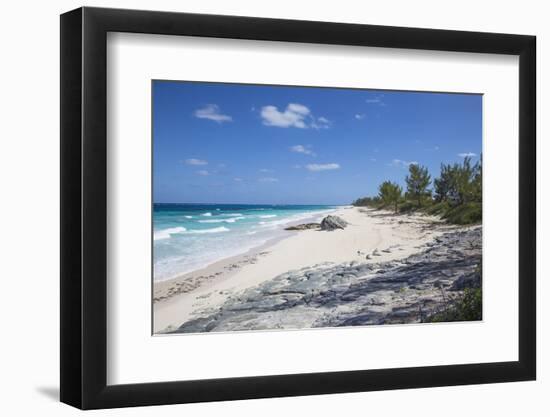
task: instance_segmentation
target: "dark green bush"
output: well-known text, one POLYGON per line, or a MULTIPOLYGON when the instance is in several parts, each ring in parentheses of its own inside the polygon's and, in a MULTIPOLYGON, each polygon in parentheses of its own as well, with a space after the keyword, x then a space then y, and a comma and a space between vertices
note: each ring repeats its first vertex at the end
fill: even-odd
POLYGON ((352 203, 353 206, 362 207, 381 208, 384 204, 382 200, 377 196, 373 197, 363 197, 356 200, 352 203))
POLYGON ((482 295, 481 288, 466 288, 462 297, 443 311, 435 314, 427 318, 426 322, 439 322, 462 321, 471 321, 482 320, 482 295))
POLYGON ((479 202, 470 202, 451 208, 441 216, 450 223, 462 225, 473 224, 482 222, 482 204, 479 202))
POLYGON ((398 204, 398 212, 401 213, 405 213, 410 212, 417 209, 418 208, 417 203, 412 202, 407 200, 408 201, 404 201, 398 204))
POLYGON ((438 215, 442 216, 450 210, 450 206, 448 202, 444 201, 437 203, 433 203, 433 204, 425 208, 425 210, 426 214, 431 215, 438 215))

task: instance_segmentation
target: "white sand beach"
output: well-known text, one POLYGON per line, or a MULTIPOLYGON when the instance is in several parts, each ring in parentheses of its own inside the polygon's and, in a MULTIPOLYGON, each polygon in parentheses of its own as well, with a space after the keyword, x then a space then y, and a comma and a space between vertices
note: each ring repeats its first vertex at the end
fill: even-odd
POLYGON ((390 212, 354 207, 345 207, 332 213, 348 222, 349 226, 342 230, 327 231, 317 230, 288 231, 288 237, 264 245, 239 256, 225 259, 200 270, 166 281, 157 282, 154 286, 154 334, 175 329, 183 323, 199 317, 206 312, 212 312, 232 295, 270 280, 283 273, 307 267, 319 266, 326 263, 344 263, 348 262, 373 263, 401 259, 420 251, 421 246, 453 227, 444 225, 438 218, 419 214, 403 215, 395 215, 390 212))

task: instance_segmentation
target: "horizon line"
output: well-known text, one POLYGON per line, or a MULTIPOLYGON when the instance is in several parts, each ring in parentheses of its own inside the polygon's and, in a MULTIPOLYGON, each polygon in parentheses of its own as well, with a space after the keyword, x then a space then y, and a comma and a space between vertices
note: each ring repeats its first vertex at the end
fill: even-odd
POLYGON ((316 205, 337 206, 341 206, 352 205, 352 203, 340 204, 327 204, 315 203, 317 204, 309 203, 239 203, 241 202, 235 203, 225 203, 221 202, 217 203, 193 202, 153 202, 153 204, 168 204, 191 205, 244 205, 268 205, 272 206, 289 205, 300 205, 304 206, 311 205, 309 206, 316 205))

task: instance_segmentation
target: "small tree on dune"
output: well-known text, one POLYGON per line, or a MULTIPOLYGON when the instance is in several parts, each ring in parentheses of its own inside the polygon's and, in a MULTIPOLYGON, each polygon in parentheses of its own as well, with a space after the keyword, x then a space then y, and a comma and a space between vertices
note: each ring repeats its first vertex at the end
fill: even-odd
POLYGON ((431 182, 431 177, 429 173, 427 168, 423 166, 415 164, 409 164, 409 174, 405 179, 407 186, 407 194, 412 200, 416 201, 420 208, 423 199, 430 196, 431 192, 428 188, 431 182))
POLYGON ((481 164, 475 164, 473 167, 471 163, 471 158, 465 157, 462 164, 455 163, 452 167, 449 166, 451 173, 451 186, 449 192, 449 196, 455 205, 459 205, 473 201, 481 201, 481 164))
POLYGON ((383 203, 387 205, 393 205, 396 213, 397 211, 397 206, 402 194, 402 187, 395 183, 388 181, 384 181, 379 187, 379 196, 383 203))
POLYGON ((449 164, 441 164, 441 173, 439 178, 434 178, 434 183, 435 201, 440 202, 447 201, 452 191, 453 185, 453 167, 449 164))
POLYGON ((471 158, 466 157, 462 163, 448 164, 441 164, 441 170, 440 177, 434 180, 435 197, 436 201, 448 201, 451 205, 456 206, 471 202, 482 202, 482 160, 472 166, 471 158))
POLYGON ((474 165, 474 176, 472 182, 472 194, 474 201, 482 202, 482 156, 480 156, 479 162, 474 165))

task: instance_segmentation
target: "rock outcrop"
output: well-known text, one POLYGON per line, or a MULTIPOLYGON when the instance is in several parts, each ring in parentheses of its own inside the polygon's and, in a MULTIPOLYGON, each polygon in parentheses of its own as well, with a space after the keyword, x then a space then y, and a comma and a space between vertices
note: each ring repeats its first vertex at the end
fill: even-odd
POLYGON ((322 230, 330 231, 338 229, 344 229, 348 224, 346 221, 341 218, 337 216, 327 215, 321 222, 320 226, 322 230))
POLYGON ((481 288, 481 273, 477 270, 467 274, 465 274, 459 277, 452 285, 451 290, 456 291, 463 290, 466 288, 481 288))
POLYGON ((315 229, 319 229, 320 227, 320 223, 308 223, 304 224, 301 224, 285 228, 285 230, 292 231, 297 231, 315 229))
POLYGON ((342 264, 322 264, 289 272, 232 296, 222 305, 214 309, 198 311, 195 319, 182 324, 174 333, 188 333, 217 331, 287 329, 423 322, 431 315, 444 309, 462 294, 463 288, 479 285, 481 278, 478 272, 478 267, 481 261, 481 227, 446 233, 421 248, 420 252, 400 260, 375 263, 353 261, 342 264))

